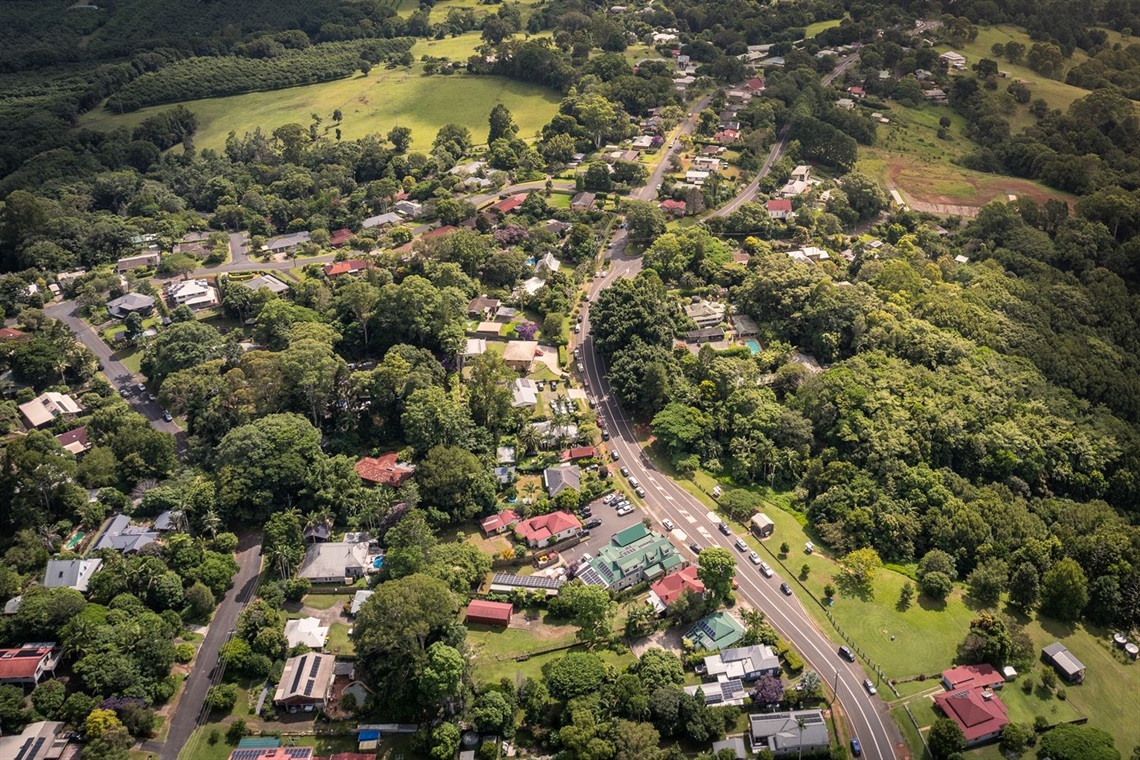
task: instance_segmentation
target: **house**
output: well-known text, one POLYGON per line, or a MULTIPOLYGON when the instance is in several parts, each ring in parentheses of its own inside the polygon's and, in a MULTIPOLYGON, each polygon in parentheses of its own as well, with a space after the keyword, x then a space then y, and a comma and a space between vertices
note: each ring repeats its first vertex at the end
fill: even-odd
POLYGON ((531 372, 538 350, 538 343, 534 341, 513 340, 507 342, 503 355, 504 362, 511 368, 521 372, 531 372))
POLYGON ((640 135, 633 139, 631 144, 633 149, 639 151, 652 149, 654 146, 654 137, 651 135, 640 135))
POLYGON ((830 260, 830 255, 824 250, 814 246, 805 246, 804 248, 788 251, 788 256, 796 261, 802 262, 806 262, 810 261, 815 262, 830 260))
POLYGON ((79 456, 86 452, 91 446, 88 438, 86 426, 82 426, 56 436, 56 439, 65 450, 77 456, 79 456))
POLYGON ((350 617, 356 617, 365 603, 375 592, 372 590, 357 590, 354 595, 350 605, 349 614, 350 617))
POLYGON ((525 378, 519 378, 514 381, 511 386, 513 399, 512 406, 516 408, 521 407, 536 407, 538 400, 538 393, 536 383, 532 380, 525 378))
POLYGON ((501 304, 499 300, 482 295, 471 300, 467 306, 467 311, 468 317, 472 319, 489 320, 493 320, 501 304))
POLYGON ((840 108, 840 109, 849 111, 855 109, 855 104, 853 100, 849 98, 839 98, 835 103, 836 107, 840 108))
POLYGON ((779 192, 779 195, 784 198, 791 198, 801 195, 807 191, 810 186, 808 182, 803 180, 791 180, 783 186, 779 192))
POLYGON ((411 464, 398 462, 398 452, 390 452, 377 457, 364 457, 355 464, 356 473, 365 481, 369 483, 386 485, 395 488, 401 487, 414 474, 415 466, 411 464))
POLYGON ((750 102, 753 96, 750 91, 737 89, 727 91, 726 95, 729 102, 734 103, 746 104, 750 102))
POLYGON ((533 428, 541 435, 541 447, 550 449, 556 445, 564 445, 564 441, 578 438, 578 427, 572 423, 567 423, 560 425, 555 425, 552 421, 544 420, 533 424, 533 428))
POLYGON ((473 161, 469 163, 457 165, 447 171, 448 175, 465 176, 469 176, 474 175, 483 170, 486 165, 486 161, 473 161))
POLYGON ((160 254, 153 252, 121 258, 116 263, 116 272, 123 273, 139 267, 150 267, 157 266, 160 259, 160 254))
POLYGON ((560 452, 559 459, 562 462, 573 462, 581 459, 594 458, 598 457, 598 450, 593 446, 582 446, 580 447, 573 447, 560 452))
POLYGON ((275 295, 279 295, 288 291, 289 286, 271 274, 257 276, 250 280, 241 284, 252 291, 257 292, 262 288, 266 288, 275 295))
POLYGON ((790 178, 793 180, 797 180, 806 182, 811 180, 811 167, 808 165, 798 165, 791 171, 790 178))
POLYGON ((42 584, 45 588, 57 588, 62 587, 71 588, 84 593, 87 589, 90 579, 102 566, 104 560, 97 558, 91 559, 52 559, 48 561, 42 584))
POLYGON ((302 231, 280 236, 267 240, 265 244, 266 249, 272 254, 278 254, 290 252, 303 244, 311 242, 311 234, 307 231, 302 231))
POLYGON ((61 658, 61 651, 56 648, 54 642, 47 643, 29 643, 17 648, 0 649, 0 684, 37 684, 45 673, 53 673, 61 658))
POLYGON ((319 521, 305 526, 303 533, 303 537, 307 542, 312 543, 327 541, 331 538, 331 521, 319 521))
POLYGON ((594 193, 590 192, 580 192, 573 196, 570 207, 572 211, 584 211, 592 209, 594 206, 596 197, 594 193))
POLYGON ((1042 661, 1053 666, 1056 671, 1070 683, 1081 683, 1084 679, 1086 666, 1078 659, 1059 641, 1042 648, 1042 661))
POLYGON ((501 329, 501 324, 492 320, 486 320, 479 322, 474 331, 477 334, 481 334, 489 336, 498 336, 501 329))
POLYGON ((930 79, 934 76, 931 71, 920 68, 917 68, 914 73, 915 78, 920 81, 930 79))
POLYGON ((118 319, 125 319, 130 313, 136 313, 145 316, 153 312, 155 304, 155 297, 131 292, 107 302, 107 309, 111 316, 118 319))
POLYGON ((360 578, 372 568, 372 563, 368 543, 325 542, 311 544, 307 547, 305 555, 297 575, 314 583, 342 583, 351 578, 360 578))
POLYGON ((169 532, 181 529, 185 525, 184 514, 182 510, 163 510, 155 519, 152 524, 153 529, 161 533, 169 532))
POLYGON ((557 236, 561 236, 572 228, 571 224, 555 219, 549 219, 541 225, 549 232, 557 236))
POLYGON ((669 30, 665 30, 658 32, 654 32, 651 36, 652 44, 657 45, 673 42, 678 40, 677 34, 673 33, 669 30))
POLYGON ((703 171, 720 171, 723 162, 720 158, 701 155, 692 160, 692 165, 697 169, 703 171))
POLYGON ((765 91, 765 83, 763 78, 753 77, 743 84, 743 89, 751 93, 757 93, 765 91))
POLYGON ((513 606, 509 603, 497 602, 477 599, 471 601, 466 608, 466 624, 478 624, 507 627, 510 623, 513 612, 513 606))
POLYGON ((770 218, 777 220, 783 220, 793 215, 792 204, 790 200, 785 198, 779 199, 771 199, 766 202, 766 209, 770 218))
POLYGON ((287 648, 291 650, 298 646, 305 646, 309 648, 318 650, 324 648, 329 632, 329 626, 321 626, 321 620, 314 617, 287 620, 284 627, 284 635, 287 642, 287 648))
POLYGON ((706 650, 712 652, 731 647, 742 639, 746 631, 741 623, 726 611, 719 611, 701 619, 685 634, 684 638, 695 650, 706 650))
POLYGON ((29 334, 16 328, 4 327, 0 327, 0 342, 20 342, 32 338, 29 334))
POLYGON ((84 408, 71 396, 51 391, 42 394, 31 401, 19 405, 20 412, 29 428, 38 428, 48 424, 58 417, 72 417, 82 412, 84 408))
POLYGON ((513 212, 521 206, 529 197, 529 193, 521 193, 512 195, 491 205, 489 209, 495 211, 502 215, 505 215, 513 212))
POLYGON ((394 204, 393 209, 395 213, 403 217, 415 219, 423 215, 423 207, 420 203, 408 200, 401 200, 394 204))
POLYGON ((675 88, 680 91, 684 91, 692 84, 696 81, 696 77, 689 75, 685 75, 681 76, 675 76, 673 81, 675 88))
POLYGON ((740 314, 732 316, 730 321, 733 331, 738 339, 755 338, 759 333, 759 328, 755 321, 748 315, 740 314))
POLYGON ((467 338, 463 354, 463 359, 469 359, 484 354, 487 349, 487 341, 483 338, 467 338))
POLYGON ((314 756, 314 749, 310 747, 280 747, 280 739, 263 740, 259 739, 257 746, 247 745, 243 747, 240 743, 237 749, 233 750, 229 756, 229 760, 323 760, 314 756), (273 742, 274 747, 260 746, 263 741, 273 742))
POLYGON ((686 172, 685 177, 686 182, 699 187, 703 185, 710 175, 710 172, 704 171, 691 170, 686 172))
POLYGON ((992 690, 976 687, 934 695, 934 701, 939 710, 958 725, 965 738, 967 747, 975 746, 998 738, 1003 727, 1008 723, 1007 708, 1002 701, 992 690))
POLYGON ((364 229, 380 228, 401 223, 402 219, 399 215, 393 212, 388 212, 383 214, 377 215, 364 219, 361 224, 364 229))
POLYGON ((726 679, 687 686, 683 687, 685 692, 692 696, 701 695, 707 706, 728 706, 733 705, 740 706, 744 704, 745 699, 748 695, 748 690, 740 679, 726 679))
POLYGON ((349 228, 340 228, 331 232, 329 239, 329 246, 333 248, 340 248, 344 246, 354 237, 354 233, 349 228))
POLYGON ((604 586, 616 593, 643 582, 656 580, 665 576, 672 571, 684 568, 687 562, 668 538, 650 529, 643 523, 639 522, 613 534, 610 543, 598 550, 598 556, 578 575, 586 584, 604 586))
POLYGON ((141 526, 131 525, 129 516, 117 514, 109 522, 107 526, 91 548, 92 553, 102 549, 112 549, 122 553, 130 553, 139 551, 145 546, 158 540, 160 534, 152 529, 141 526))
POLYGON ((739 130, 729 129, 723 129, 718 131, 714 134, 714 138, 721 146, 730 145, 735 142, 739 137, 739 130))
POLYGON ((192 309, 206 308, 216 305, 218 301, 217 291, 204 280, 188 280, 171 287, 169 291, 169 296, 176 305, 185 305, 192 309))
MULTIPOLYGON (((173 248, 173 253, 186 254, 200 258, 208 255, 209 251, 207 244, 210 233, 203 231, 196 231, 185 234, 173 248)), ((151 250, 157 250, 157 242, 147 246, 151 250)), ((149 237, 153 240, 156 236, 143 236, 149 237)))
POLYGON ((493 320, 501 324, 508 324, 515 320, 519 313, 517 308, 504 306, 499 308, 493 320))
POLYGON ((674 216, 683 217, 686 213, 687 209, 687 205, 684 201, 671 199, 667 199, 659 204, 659 208, 663 211, 674 216))
POLYGON ((509 509, 505 509, 494 515, 489 516, 483 519, 480 524, 482 530, 485 535, 499 535, 514 529, 520 520, 520 516, 513 510, 509 509))
POLYGON ((274 696, 274 704, 288 709, 291 713, 301 710, 308 712, 327 706, 334 677, 335 656, 326 654, 310 653, 289 658, 286 662, 274 696))
POLYGON ((942 684, 947 691, 975 688, 1001 688, 1004 684, 1004 678, 998 670, 989 664, 982 663, 955 667, 942 672, 942 684))
POLYGON ((713 743, 711 750, 713 755, 719 757, 722 751, 732 751, 734 760, 744 760, 749 756, 743 736, 731 736, 723 740, 713 743))
POLYGON ((813 709, 773 713, 754 713, 749 716, 750 728, 748 736, 753 753, 767 750, 777 757, 795 755, 802 756, 805 749, 809 754, 815 752, 824 753, 829 750, 831 742, 825 719, 821 709, 813 709))
POLYGON ((948 102, 948 98, 945 92, 939 88, 931 88, 931 89, 923 91, 923 97, 928 101, 938 104, 943 104, 948 102))
POLYGON ((327 263, 323 267, 323 271, 326 277, 333 280, 343 275, 356 275, 372 267, 372 261, 368 259, 358 259, 349 259, 327 263))
POLYGON ((519 522, 515 527, 515 532, 518 537, 523 540, 532 548, 542 548, 548 545, 560 542, 577 534, 581 529, 581 523, 578 517, 564 510, 560 510, 549 514, 536 516, 519 522))
POLYGON ((761 644, 725 649, 718 653, 704 658, 704 667, 708 676, 753 681, 765 675, 779 677, 782 671, 778 655, 770 646, 761 644))
POLYGON ((940 61, 944 62, 948 68, 956 70, 965 70, 967 60, 965 56, 953 51, 948 51, 939 56, 940 61))
POLYGON ((863 99, 866 95, 865 90, 861 87, 857 86, 854 86, 847 88, 848 94, 855 98, 863 99))
POLYGON ((65 724, 60 721, 38 721, 24 726, 20 733, 7 736, 0 736, 0 758, 18 760, 56 760, 63 757, 68 748, 72 733, 65 730, 65 724))
POLYGON ((767 538, 773 534, 775 530, 775 523, 770 517, 763 513, 754 514, 749 523, 750 530, 761 539, 767 538))
POLYGON ((699 596, 704 594, 705 586, 698 576, 698 568, 694 565, 690 565, 682 569, 668 574, 658 580, 651 585, 648 602, 659 613, 663 612, 686 591, 699 596))
POLYGON ((560 270, 562 262, 555 257, 552 252, 547 252, 536 264, 536 270, 541 269, 549 273, 554 273, 560 270))
POLYGON ((719 342, 725 340, 726 336, 724 329, 720 327, 707 327, 688 331, 685 334, 685 342, 697 344, 719 342))
POLYGON ((543 472, 543 484, 552 499, 567 489, 580 492, 581 484, 581 469, 575 465, 562 465, 554 468, 546 468, 543 472))
POLYGON ((685 315, 701 328, 715 326, 724 321, 726 311, 726 307, 723 303, 713 302, 705 300, 698 300, 684 306, 685 315))

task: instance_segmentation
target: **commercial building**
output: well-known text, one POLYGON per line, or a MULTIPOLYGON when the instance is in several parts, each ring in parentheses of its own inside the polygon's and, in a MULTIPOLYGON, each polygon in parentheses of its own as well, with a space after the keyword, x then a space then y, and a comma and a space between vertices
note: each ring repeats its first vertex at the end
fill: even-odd
POLYGON ((664 536, 651 530, 643 523, 636 523, 614 534, 609 544, 600 549, 597 557, 578 575, 586 584, 603 586, 617 592, 646 581, 653 581, 666 575, 671 571, 685 567, 687 562, 672 543, 664 536))

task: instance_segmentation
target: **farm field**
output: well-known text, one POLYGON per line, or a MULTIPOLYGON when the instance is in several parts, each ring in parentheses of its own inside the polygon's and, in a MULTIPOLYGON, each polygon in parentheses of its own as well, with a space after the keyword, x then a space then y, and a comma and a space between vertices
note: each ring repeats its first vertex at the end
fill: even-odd
MULTIPOLYGON (((341 109, 344 118, 340 126, 344 139, 356 139, 371 133, 385 133, 395 125, 411 127, 413 149, 427 151, 439 126, 453 122, 469 127, 476 142, 485 140, 488 114, 500 102, 512 110, 522 138, 531 138, 556 112, 561 96, 553 90, 501 78, 456 74, 452 76, 423 76, 421 63, 409 70, 376 68, 367 76, 358 75, 345 79, 281 90, 185 102, 197 116, 200 124, 194 139, 197 148, 223 149, 228 132, 243 134, 259 128, 268 133, 285 124, 295 122, 309 124, 312 112, 321 115, 331 137, 333 109, 341 109)), ((479 42, 478 32, 453 38, 419 42, 411 51, 417 58, 424 54, 456 60, 467 57, 479 42)), ((111 114, 101 109, 85 114, 79 126, 100 131, 134 126, 150 115, 172 107, 167 105, 147 108, 124 115, 111 114)))

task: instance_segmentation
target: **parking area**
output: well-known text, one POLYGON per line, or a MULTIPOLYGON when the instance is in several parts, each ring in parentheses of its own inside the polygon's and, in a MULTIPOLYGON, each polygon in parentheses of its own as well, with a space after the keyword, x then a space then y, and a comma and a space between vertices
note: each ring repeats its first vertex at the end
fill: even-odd
MULTIPOLYGON (((585 524, 594 519, 602 520, 601 525, 590 529, 590 538, 562 552, 563 558, 569 566, 577 563, 583 553, 589 553, 593 556, 597 556, 597 550, 609 542, 614 533, 641 521, 648 516, 642 509, 635 509, 628 515, 618 516, 616 507, 604 504, 600 498, 590 503, 591 517, 582 519, 585 524)), ((663 529, 659 526, 654 526, 658 531, 663 529)))

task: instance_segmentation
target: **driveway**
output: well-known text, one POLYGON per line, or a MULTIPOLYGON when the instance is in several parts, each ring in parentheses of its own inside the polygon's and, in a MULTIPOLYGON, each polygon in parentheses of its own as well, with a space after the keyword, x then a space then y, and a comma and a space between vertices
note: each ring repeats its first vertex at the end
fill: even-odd
POLYGON ((204 716, 203 707, 207 691, 214 681, 220 647, 229 639, 235 627, 238 615, 255 594, 261 565, 261 534, 248 534, 241 537, 236 557, 240 568, 233 580, 233 584, 223 597, 215 612, 179 698, 179 702, 171 720, 167 738, 160 755, 160 760, 177 760, 179 753, 204 716))

